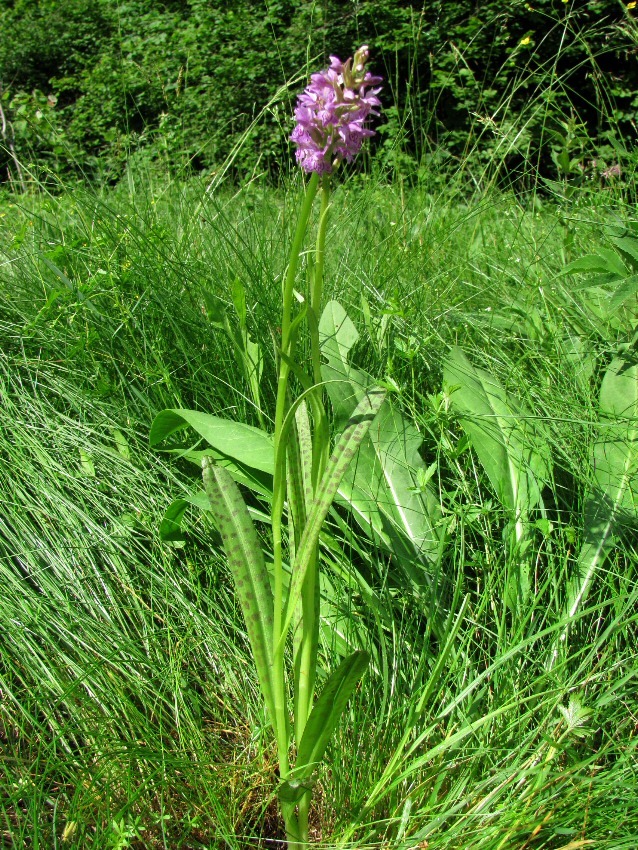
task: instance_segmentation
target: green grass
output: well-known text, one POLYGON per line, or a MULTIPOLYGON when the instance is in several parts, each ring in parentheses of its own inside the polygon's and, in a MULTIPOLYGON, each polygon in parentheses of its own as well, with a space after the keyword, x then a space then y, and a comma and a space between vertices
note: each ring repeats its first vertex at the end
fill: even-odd
MULTIPOLYGON (((566 264, 604 242, 605 227, 630 216, 619 192, 595 190, 564 199, 492 193, 463 197, 458 186, 438 192, 356 178, 336 190, 328 231, 327 295, 341 301, 362 335, 353 355, 356 364, 394 388, 394 402, 417 425, 451 533, 441 563, 447 595, 438 600, 342 513, 332 517, 324 538, 323 656, 329 668, 345 645, 368 648, 374 658, 320 773, 312 826, 318 846, 506 850, 635 848, 638 841, 638 686, 635 516, 596 574, 592 588, 554 662, 551 654, 563 629, 566 592, 586 530, 584 514, 602 376, 618 345, 632 339, 634 313, 608 317, 572 288, 581 278, 557 276, 566 264), (508 543, 505 511, 442 386, 443 363, 455 343, 543 422, 552 472, 543 494, 547 514, 531 513, 528 550, 533 592, 516 616, 504 603, 506 579, 518 555, 508 543), (445 611, 443 630, 433 627, 437 610, 445 611)), ((254 183, 234 193, 222 185, 211 196, 198 184, 163 186, 149 181, 96 194, 86 191, 14 199, 1 207, 0 490, 0 648, 0 844, 18 848, 267 848, 282 834, 276 815, 276 749, 267 731, 244 629, 216 533, 204 515, 189 513, 182 547, 161 541, 158 528, 169 501, 195 488, 196 473, 184 462, 148 449, 148 431, 154 415, 165 407, 192 407, 259 425, 255 399, 240 377, 225 334, 210 321, 205 290, 229 304, 232 280, 239 276, 247 291, 250 329, 265 356, 260 405, 266 422, 273 414, 279 288, 301 188, 295 183, 276 191, 254 183)))

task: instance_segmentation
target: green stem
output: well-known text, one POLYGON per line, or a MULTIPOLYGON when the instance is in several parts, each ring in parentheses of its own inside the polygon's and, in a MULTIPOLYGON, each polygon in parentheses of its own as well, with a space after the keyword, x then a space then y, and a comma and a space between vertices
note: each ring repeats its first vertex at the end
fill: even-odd
MULTIPOLYGON (((309 565, 302 592, 303 631, 299 653, 297 712, 295 719, 295 734, 298 745, 313 704, 317 657, 319 622, 319 578, 317 568, 317 552, 315 552, 309 565)), ((318 319, 320 313, 323 284, 323 273, 330 191, 329 176, 323 176, 321 184, 321 206, 316 245, 314 272, 310 302, 311 320, 309 324, 314 382, 321 383, 321 370, 318 319)), ((323 473, 329 452, 329 436, 321 396, 322 391, 318 388, 315 408, 320 412, 316 419, 313 440, 312 481, 314 490, 323 473)))
MULTIPOLYGON (((325 240, 326 236, 330 194, 330 177, 327 175, 322 178, 321 187, 321 205, 315 252, 315 264, 311 298, 311 306, 318 320, 320 314, 323 286, 323 277, 325 250, 325 240)), ((313 350, 313 366, 317 365, 314 356, 319 354, 317 345, 317 351, 313 350)), ((315 382, 319 382, 321 378, 320 372, 315 372, 315 382)))
MULTIPOLYGON (((298 654, 298 665, 295 725, 295 736, 298 747, 313 706, 317 662, 320 612, 318 546, 314 552, 308 567, 302 591, 302 634, 298 654)), ((313 377, 316 384, 321 383, 321 357, 318 324, 321 309, 325 247, 330 193, 329 176, 324 176, 321 185, 321 206, 316 244, 314 271, 311 290, 309 326, 313 377)), ((327 419, 323 405, 322 390, 317 388, 313 408, 316 412, 314 424, 312 470, 312 483, 314 491, 322 475, 328 458, 330 445, 327 419)), ((298 823, 301 846, 305 846, 309 839, 309 811, 312 795, 308 791, 298 803, 298 823)))
POLYGON ((295 813, 295 805, 282 803, 282 811, 284 819, 286 835, 287 850, 301 850, 302 847, 306 850, 307 843, 300 839, 300 826, 299 821, 295 813))
POLYGON ((312 795, 310 791, 303 796, 298 805, 298 823, 300 839, 300 846, 306 850, 309 842, 309 812, 312 795))
MULTIPOLYGON (((322 178, 321 191, 321 206, 315 253, 315 264, 310 306, 312 315, 310 325, 311 355, 314 381, 317 385, 322 382, 321 369, 321 355, 319 335, 319 319, 321 311, 323 288, 325 246, 330 195, 330 177, 327 175, 322 178)), ((312 476, 313 488, 317 486, 325 468, 329 453, 329 435, 327 418, 323 409, 322 392, 320 389, 315 407, 322 412, 317 418, 313 443, 313 472, 312 476)))
MULTIPOLYGON (((286 446, 282 444, 282 429, 287 407, 287 388, 290 369, 285 359, 281 357, 279 365, 274 438, 275 465, 273 487, 272 524, 274 568, 273 693, 275 705, 274 727, 276 731, 281 780, 287 780, 290 771, 288 751, 289 743, 289 722, 287 712, 286 688, 284 668, 284 642, 282 633, 283 597, 283 568, 282 521, 286 484, 286 446)), ((318 185, 318 175, 314 172, 306 189, 306 195, 301 208, 291 248, 290 258, 284 281, 282 295, 281 350, 288 357, 292 355, 291 334, 293 291, 305 235, 318 185)))

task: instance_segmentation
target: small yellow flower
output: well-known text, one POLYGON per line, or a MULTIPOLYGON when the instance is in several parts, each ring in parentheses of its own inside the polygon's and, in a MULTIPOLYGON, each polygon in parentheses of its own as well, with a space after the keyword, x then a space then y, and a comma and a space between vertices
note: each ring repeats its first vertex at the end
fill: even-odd
POLYGON ((637 4, 638 3, 633 0, 631 0, 633 1, 628 3, 626 8, 629 10, 636 8, 637 4))
POLYGON ((520 45, 526 46, 526 45, 530 44, 531 40, 531 37, 527 36, 520 40, 520 45))

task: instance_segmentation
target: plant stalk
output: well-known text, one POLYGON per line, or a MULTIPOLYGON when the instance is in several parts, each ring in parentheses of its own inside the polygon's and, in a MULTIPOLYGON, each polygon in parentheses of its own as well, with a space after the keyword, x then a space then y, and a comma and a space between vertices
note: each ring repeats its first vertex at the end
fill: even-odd
MULTIPOLYGON (((286 491, 286 446, 282 442, 282 430, 287 408, 287 388, 290 369, 286 358, 280 357, 275 418, 274 442, 275 462, 273 485, 272 523, 274 572, 273 673, 273 694, 275 709, 274 725, 277 741, 280 776, 284 782, 289 776, 289 724, 284 666, 284 637, 282 633, 282 617, 284 605, 283 578, 282 520, 286 491)), ((308 184, 294 234, 288 267, 284 279, 282 297, 281 350, 288 359, 292 357, 291 329, 294 286, 305 235, 319 181, 318 175, 314 172, 308 184)), ((287 833, 289 817, 285 814, 287 833)))
MULTIPOLYGON (((320 611, 320 596, 317 545, 310 561, 302 591, 302 635, 299 650, 297 708, 295 720, 295 734, 298 747, 313 705, 317 663, 320 611)), ((321 309, 325 247, 330 195, 330 178, 327 174, 321 180, 321 205, 315 252, 315 259, 310 298, 310 319, 309 324, 313 378, 316 385, 321 383, 321 357, 318 324, 321 309)), ((323 405, 322 390, 319 386, 315 392, 314 408, 315 414, 313 441, 312 477, 313 493, 321 479, 328 459, 330 444, 327 419, 323 405)), ((299 834, 302 841, 307 843, 309 838, 309 811, 312 794, 308 791, 298 803, 299 834)))

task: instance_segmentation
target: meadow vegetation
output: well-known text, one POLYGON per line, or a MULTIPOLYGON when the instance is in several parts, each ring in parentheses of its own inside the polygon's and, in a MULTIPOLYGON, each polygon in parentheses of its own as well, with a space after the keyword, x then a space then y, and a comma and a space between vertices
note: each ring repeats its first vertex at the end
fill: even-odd
MULTIPOLYGON (((635 850, 638 838, 638 608, 637 601, 638 244, 632 140, 616 115, 615 135, 595 138, 577 112, 556 110, 542 126, 563 127, 562 141, 512 149, 509 133, 487 137, 486 123, 447 166, 439 154, 402 143, 407 122, 358 169, 344 170, 335 183, 326 242, 325 294, 341 355, 324 363, 355 383, 380 383, 387 389, 393 430, 386 447, 370 442, 383 477, 371 473, 363 450, 322 529, 320 658, 328 670, 355 649, 366 650, 372 659, 318 772, 311 818, 313 847, 460 850, 635 850), (434 525, 440 545, 424 547, 434 525)), ((281 846, 276 745, 265 719, 248 640, 218 531, 200 499, 200 471, 176 445, 149 446, 150 423, 165 408, 196 409, 270 430, 274 416, 281 283, 303 187, 301 173, 235 179, 242 145, 215 169, 185 180, 147 160, 123 170, 109 186, 48 174, 21 190, 16 179, 0 198, 0 744, 0 845, 18 848, 264 848, 281 846), (246 367, 246 351, 259 366, 259 380, 246 367)), ((265 532, 269 511, 267 489, 246 495, 265 532)), ((340 422, 339 397, 330 394, 332 431, 340 422)), ((504 108, 514 127, 525 127, 526 113, 504 108)), ((541 81, 529 105, 548 103, 541 81)), ((636 34, 624 12, 625 38, 636 34)))

